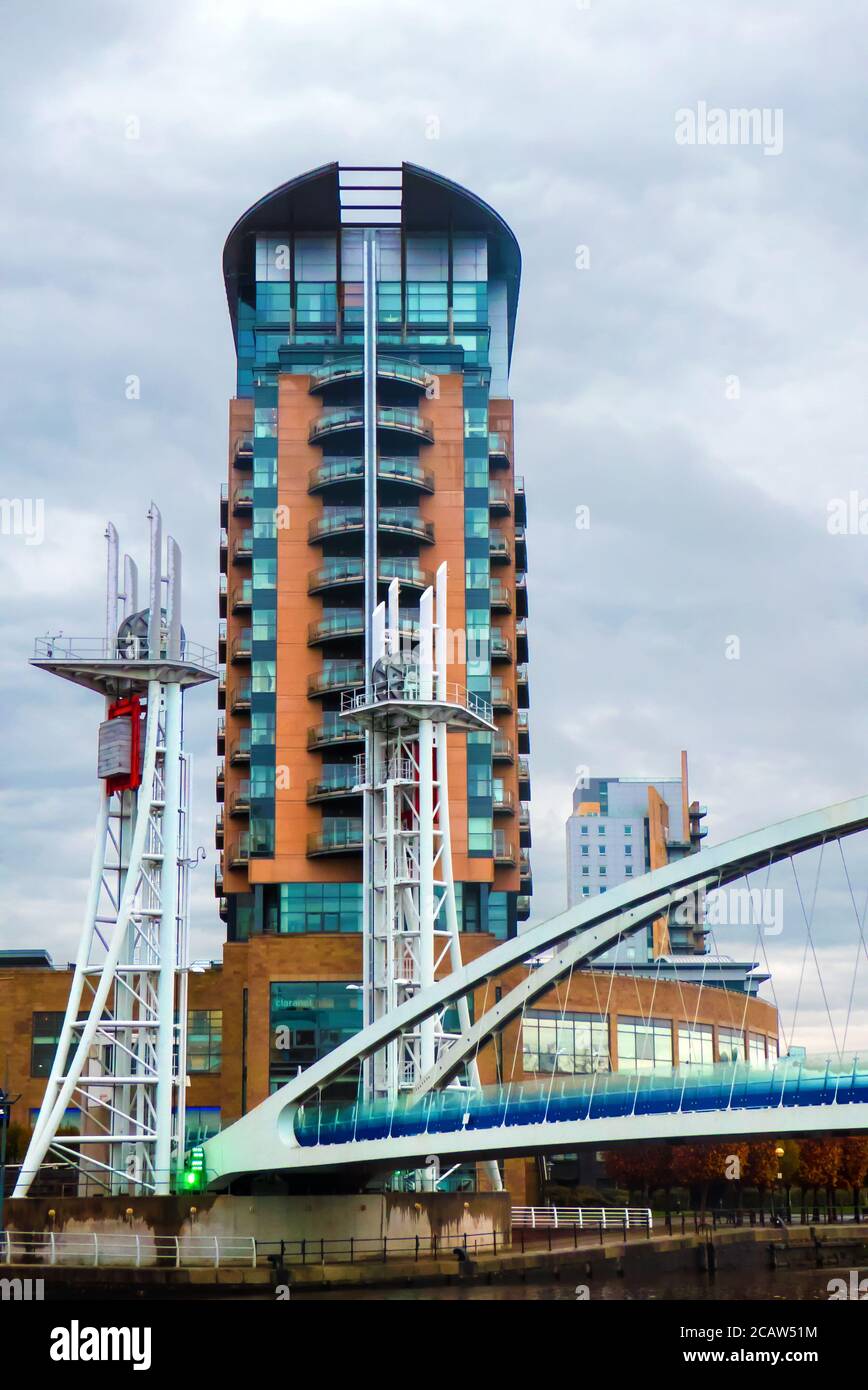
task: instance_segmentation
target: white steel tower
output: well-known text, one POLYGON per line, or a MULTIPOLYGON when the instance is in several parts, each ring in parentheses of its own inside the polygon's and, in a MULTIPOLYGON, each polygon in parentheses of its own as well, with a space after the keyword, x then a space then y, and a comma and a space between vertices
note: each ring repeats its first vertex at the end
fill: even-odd
MULTIPOLYGON (((398 579, 389 586, 388 605, 380 604, 373 613, 373 663, 370 687, 345 694, 341 711, 368 732, 366 755, 358 760, 358 785, 368 803, 365 823, 370 826, 370 880, 364 887, 371 900, 371 1010, 373 1022, 394 1010, 420 990, 433 985, 438 968, 460 969, 461 955, 451 858, 447 758, 448 730, 494 732, 491 706, 462 687, 447 682, 446 564, 437 570, 436 590, 427 588, 420 599, 419 647, 401 649, 398 579)), ((401 1091, 411 1091, 434 1065, 445 1033, 442 1015, 428 1019, 375 1055, 371 1070, 370 1095, 393 1098, 401 1091)), ((466 999, 458 1008, 461 1029, 471 1026, 466 999)))
POLYGON ((105 700, 105 718, 99 729, 98 775, 101 785, 88 892, 73 978, 60 1039, 34 1131, 14 1193, 25 1196, 49 1150, 77 1167, 80 1192, 169 1194, 175 1165, 182 1159, 185 1109, 190 767, 183 749, 182 689, 216 677, 216 654, 188 642, 181 624, 181 551, 169 536, 164 576, 161 513, 150 505, 149 607, 138 611, 137 568, 129 556, 124 557, 123 590, 119 588, 118 532, 109 523, 105 631, 103 639, 39 639, 32 664, 97 692, 105 700), (80 1133, 67 1133, 67 1108, 80 1110, 80 1133))

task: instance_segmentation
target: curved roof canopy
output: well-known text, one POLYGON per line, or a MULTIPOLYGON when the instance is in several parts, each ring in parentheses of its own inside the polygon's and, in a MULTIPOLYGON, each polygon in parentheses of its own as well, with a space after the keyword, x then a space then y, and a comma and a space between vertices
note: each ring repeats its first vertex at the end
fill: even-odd
MULTIPOLYGON (((452 230, 457 233, 485 235, 488 241, 489 275, 504 278, 507 288, 509 352, 511 356, 521 271, 521 254, 515 235, 499 214, 473 193, 443 176, 406 162, 401 165, 401 223, 406 234, 452 230)), ((252 205, 238 220, 226 240, 223 255, 223 269, 233 333, 237 340, 236 284, 239 277, 249 273, 253 263, 251 247, 254 237, 283 235, 292 230, 297 232, 334 231, 341 225, 340 166, 335 162, 313 169, 279 186, 252 205)))

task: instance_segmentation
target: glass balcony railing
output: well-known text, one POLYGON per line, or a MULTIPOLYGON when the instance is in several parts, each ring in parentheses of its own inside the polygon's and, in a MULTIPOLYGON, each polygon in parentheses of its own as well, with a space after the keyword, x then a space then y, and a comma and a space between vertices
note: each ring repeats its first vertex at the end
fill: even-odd
POLYGON ((492 580, 490 587, 490 603, 492 609, 508 612, 512 610, 512 591, 508 586, 497 580, 492 580))
POLYGON ((233 555, 236 560, 245 560, 252 559, 253 547, 252 529, 246 528, 236 536, 233 548, 233 555))
POLYGON ((249 711, 251 703, 251 681, 243 681, 235 685, 231 698, 231 708, 233 713, 243 713, 249 711))
POLYGON ((492 630, 490 640, 490 655, 492 661, 508 661, 512 659, 512 644, 510 638, 496 630, 492 630))
MULTIPOLYGON (((316 593, 325 589, 364 581, 364 562, 362 557, 336 557, 326 560, 309 574, 308 589, 309 593, 316 593)), ((381 556, 378 566, 378 582, 387 584, 397 577, 403 585, 422 590, 434 583, 432 573, 422 568, 414 557, 393 557, 381 556)))
POLYGON ((490 460, 496 466, 511 463, 511 455, 506 438, 502 433, 490 432, 489 437, 488 451, 490 460))
POLYGON ((234 514, 248 513, 252 510, 253 502, 253 487, 249 484, 245 484, 236 488, 233 493, 233 497, 232 501, 234 514))
POLYGON ((237 435, 233 442, 233 457, 237 467, 247 467, 252 466, 254 450, 252 432, 248 431, 237 435))
MULTIPOLYGON (((378 462, 377 473, 380 480, 404 483, 415 486, 429 493, 434 491, 435 482, 433 473, 423 468, 417 458, 410 456, 381 456, 378 462)), ((309 472, 308 492, 314 492, 333 484, 362 481, 364 477, 364 461, 361 457, 347 456, 327 459, 309 472)))
POLYGON ((505 814, 514 815, 515 811, 515 798, 511 789, 495 786, 493 793, 493 809, 495 814, 505 814))
POLYGON ((433 523, 426 521, 416 509, 402 507, 379 507, 378 512, 378 529, 409 534, 427 543, 434 543, 434 528, 433 523))
MULTIPOLYGON (((428 371, 419 364, 397 358, 378 356, 377 363, 377 374, 379 378, 397 381, 424 390, 428 380, 428 371)), ((316 390, 328 385, 363 376, 363 361, 361 356, 355 356, 324 365, 311 373, 311 390, 316 390)))
POLYGON ((493 851, 495 863, 504 866, 514 866, 516 862, 516 853, 514 845, 511 840, 508 840, 504 832, 495 830, 494 837, 493 851))
POLYGON ((246 865, 250 857, 250 832, 242 832, 228 851, 228 857, 230 865, 237 868, 246 865))
POLYGON ((249 763, 250 759, 251 745, 250 729, 245 729, 239 738, 233 741, 230 747, 230 760, 231 764, 249 763))
POLYGON ((363 842, 363 825, 361 817, 334 817, 323 820, 322 829, 309 835, 307 841, 307 854, 312 857, 319 855, 361 850, 363 842))
POLYGON ((511 511, 511 500, 509 490, 504 484, 492 481, 489 485, 489 507, 492 512, 507 514, 511 511))
POLYGON ((312 802, 352 794, 358 783, 358 779, 355 764, 324 765, 318 776, 307 782, 307 801, 312 802))
POLYGON ((309 750, 364 742, 365 732, 362 727, 350 719, 340 719, 309 727, 307 735, 307 745, 309 750))
POLYGON ((248 628, 244 628, 239 635, 233 639, 231 649, 233 662, 250 661, 252 657, 252 629, 248 628))
POLYGON ((313 697, 333 692, 354 688, 363 684, 365 679, 363 661, 343 661, 342 662, 324 663, 323 669, 309 676, 308 687, 308 696, 313 697))
POLYGON ((252 608, 252 580, 244 580, 241 585, 234 587, 232 595, 232 605, 234 613, 252 608))
POLYGON ((309 540, 314 541, 326 537, 350 531, 356 531, 364 529, 364 508, 357 507, 326 507, 321 516, 313 519, 309 524, 309 540))
POLYGON ((489 548, 490 560, 495 563, 508 563, 511 559, 511 551, 509 543, 506 537, 498 532, 494 531, 490 533, 489 548))
POLYGON ((493 680, 491 690, 491 699, 493 708, 497 711, 511 711, 513 708, 513 695, 511 689, 505 686, 498 680, 493 680))
POLYGON ((250 813, 250 780, 246 778, 240 781, 236 789, 230 793, 229 806, 229 815, 234 816, 244 816, 250 813))
MULTIPOLYGON (((388 429, 411 434, 426 442, 433 442, 433 425, 415 409, 400 407, 378 407, 377 412, 377 429, 388 429)), ((314 442, 335 434, 353 430, 361 430, 364 426, 364 412, 362 406, 349 406, 325 411, 310 424, 309 441, 314 442)))
POLYGON ((513 741, 508 737, 504 735, 498 735, 493 738, 492 754, 494 761, 508 762, 511 763, 514 761, 514 748, 513 741))
POLYGON ((364 635, 364 611, 360 609, 343 609, 338 612, 328 614, 308 626, 308 644, 312 645, 321 642, 342 637, 364 635))

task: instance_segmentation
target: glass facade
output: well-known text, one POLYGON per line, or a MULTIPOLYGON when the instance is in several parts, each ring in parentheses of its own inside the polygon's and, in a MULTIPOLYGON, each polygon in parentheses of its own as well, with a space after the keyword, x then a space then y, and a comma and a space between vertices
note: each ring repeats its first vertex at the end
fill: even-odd
POLYGON ((714 1052, 713 1029, 711 1025, 678 1023, 678 1060, 680 1066, 703 1065, 711 1065, 714 1061, 714 1052))
POLYGON ((526 1015, 522 1025, 523 1069, 527 1073, 570 1075, 610 1070, 609 1041, 609 1022, 607 1017, 577 1013, 560 1014, 535 1011, 526 1015))
POLYGON ((744 1034, 739 1030, 728 1028, 718 1027, 718 1057, 721 1062, 736 1061, 742 1061, 746 1060, 744 1034))
POLYGON ((187 1070, 191 1073, 219 1073, 222 1065, 223 1014, 221 1009, 200 1009, 188 1011, 187 1038, 187 1070))
MULTIPOLYGON (((272 982, 270 989, 270 1084, 272 1091, 359 1031, 362 1026, 362 994, 359 982, 296 981, 292 982, 272 982)), ((358 1069, 348 1076, 340 1078, 327 1089, 328 1100, 354 1099, 357 1095, 358 1069)))
POLYGON ((673 1059, 672 1023, 668 1020, 619 1016, 617 1028, 618 1069, 622 1071, 643 1071, 658 1068, 671 1068, 673 1059))

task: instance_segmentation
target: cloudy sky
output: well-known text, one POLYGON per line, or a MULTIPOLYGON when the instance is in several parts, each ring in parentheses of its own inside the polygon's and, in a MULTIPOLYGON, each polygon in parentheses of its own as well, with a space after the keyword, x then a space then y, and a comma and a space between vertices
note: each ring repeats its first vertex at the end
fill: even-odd
MULTIPOLYGON (((711 842, 866 790, 865 677, 867 536, 829 534, 829 504, 865 493, 868 266, 863 62, 868 23, 861 0, 835 0, 834 11, 807 1, 547 0, 535 7, 502 0, 428 7, 406 0, 150 0, 149 5, 45 0, 5 11, 1 122, 3 496, 45 501, 44 543, 0 535, 3 639, 2 946, 45 945, 62 961, 75 951, 95 807, 96 698, 26 667, 33 636, 98 632, 106 517, 142 552, 151 495, 185 550, 187 632, 212 645, 216 631, 218 488, 223 475, 234 357, 220 271, 221 244, 239 214, 271 187, 327 159, 359 164, 418 162, 470 186, 503 213, 522 243, 524 267, 514 368, 518 464, 529 494, 535 918, 564 906, 564 825, 577 766, 601 775, 670 775, 689 749, 692 793, 708 805, 711 842), (765 109, 769 139, 752 143, 678 143, 679 111, 765 109), (125 378, 140 377, 141 399, 126 400, 125 378), (590 528, 576 528, 578 507, 590 508, 590 528)), ((843 1031, 868 876, 868 857, 853 840, 844 849, 858 899, 854 912, 838 850, 821 864, 814 919, 836 1029, 843 1031)), ((209 856, 195 878, 194 951, 218 955, 222 932, 213 897, 213 694, 188 699, 189 740, 196 758, 196 831, 209 856)), ((804 923, 790 873, 785 931, 766 944, 782 1003, 793 1003, 805 949, 804 923)), ((801 1042, 828 1041, 829 1024, 810 951, 797 1029, 801 1042)), ((721 929, 717 948, 742 957, 755 943, 721 929)), ((853 1002, 866 1004, 864 951, 853 1002)), ((798 863, 811 896, 818 862, 798 863)))

